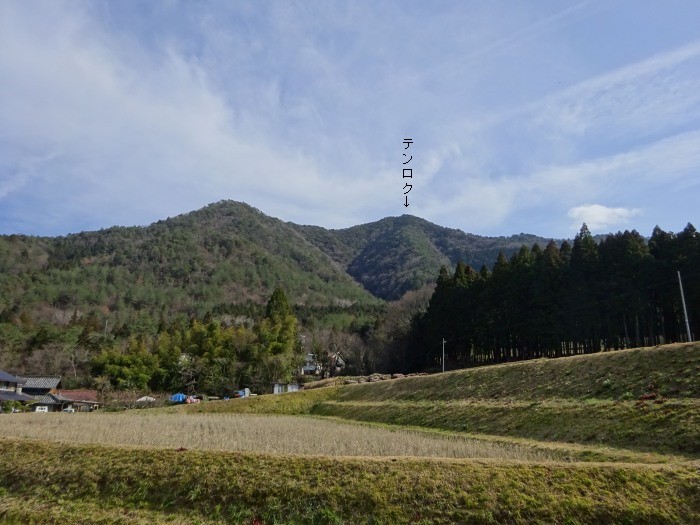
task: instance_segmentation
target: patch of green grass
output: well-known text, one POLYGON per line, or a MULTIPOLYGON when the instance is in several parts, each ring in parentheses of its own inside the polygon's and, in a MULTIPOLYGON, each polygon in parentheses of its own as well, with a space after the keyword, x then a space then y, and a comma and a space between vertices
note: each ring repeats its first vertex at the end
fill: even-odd
POLYGON ((289 415, 309 414, 314 406, 321 402, 337 398, 338 387, 308 390, 292 393, 273 395, 255 396, 251 397, 174 406, 163 410, 167 412, 182 412, 191 414, 202 413, 268 414, 289 415))
POLYGON ((0 486, 6 490, 5 501, 28 497, 37 505, 44 499, 78 501, 79 505, 112 507, 117 502, 127 511, 168 513, 174 516, 184 512, 194 519, 219 520, 228 523, 246 523, 257 517, 262 523, 435 524, 460 523, 506 523, 517 524, 544 523, 638 523, 661 524, 697 523, 700 518, 700 476, 696 466, 680 465, 662 467, 638 465, 531 463, 492 461, 458 461, 409 459, 363 459, 303 457, 125 448, 0 440, 0 486))
POLYGON ((474 399, 503 399, 536 400, 552 398, 586 398, 609 399, 637 398, 652 391, 665 398, 700 398, 700 343, 691 343, 615 351, 554 359, 542 359, 481 367, 425 376, 412 377, 368 384, 351 385, 340 392, 340 399, 350 401, 444 401, 474 399))
POLYGON ((105 499, 83 498, 77 500, 65 497, 59 492, 55 494, 45 494, 41 497, 29 495, 18 496, 0 495, 0 522, 6 525, 24 525, 28 524, 45 525, 62 525, 66 524, 79 525, 223 525, 227 520, 205 517, 199 514, 183 511, 174 513, 140 508, 125 508, 120 501, 109 501, 105 499))

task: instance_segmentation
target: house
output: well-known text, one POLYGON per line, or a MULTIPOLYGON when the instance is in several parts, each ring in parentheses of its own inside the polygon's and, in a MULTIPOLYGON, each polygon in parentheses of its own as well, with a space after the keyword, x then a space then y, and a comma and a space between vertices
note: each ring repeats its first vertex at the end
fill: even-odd
POLYGON ((24 403, 34 402, 34 398, 24 393, 23 392, 24 383, 23 379, 14 376, 4 371, 0 370, 0 405, 5 402, 16 401, 24 403))
POLYGON ((46 406, 48 412, 59 412, 65 409, 73 409, 72 403, 69 400, 63 399, 58 395, 58 389, 61 384, 61 378, 57 376, 27 376, 19 378, 23 381, 23 392, 33 397, 31 403, 36 411, 38 407, 46 406))
POLYGON ((97 390, 85 389, 64 390, 59 390, 59 395, 66 399, 71 400, 73 403, 75 410, 81 412, 88 412, 99 409, 101 404, 98 400, 98 395, 97 390))
POLYGON ((320 364, 316 362, 315 354, 309 353, 305 355, 304 363, 301 367, 301 375, 316 375, 320 374, 322 368, 320 364))
POLYGON ((26 376, 18 378, 24 381, 23 389, 24 393, 33 396, 41 396, 49 394, 57 394, 61 385, 61 377, 57 376, 26 376))
POLYGON ((61 390, 61 376, 27 376, 19 379, 24 380, 23 389, 24 393, 32 396, 32 405, 35 407, 45 406, 49 412, 60 412, 64 410, 73 411, 91 411, 97 409, 100 404, 97 400, 97 392, 83 389, 79 390, 61 390))
POLYGON ((66 398, 59 394, 53 394, 49 393, 33 397, 32 405, 37 412, 37 407, 47 407, 47 412, 60 412, 64 410, 75 411, 76 409, 74 401, 66 398))

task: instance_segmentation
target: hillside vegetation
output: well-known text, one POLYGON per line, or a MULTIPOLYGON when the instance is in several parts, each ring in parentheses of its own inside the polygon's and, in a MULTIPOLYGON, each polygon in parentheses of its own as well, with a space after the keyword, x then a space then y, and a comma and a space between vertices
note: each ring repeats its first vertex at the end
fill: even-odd
POLYGON ((257 387, 237 371, 239 361, 251 362, 243 344, 224 344, 214 333, 258 326, 264 317, 264 305, 275 288, 284 290, 300 326, 299 348, 321 356, 341 350, 352 374, 371 373, 379 367, 390 370, 401 357, 393 350, 401 345, 407 322, 424 307, 428 285, 392 309, 383 301, 434 280, 440 263, 450 264, 453 257, 470 257, 482 248, 514 250, 518 239, 485 239, 435 225, 407 215, 343 230, 299 226, 277 220, 243 203, 225 201, 144 227, 118 227, 51 238, 0 235, 0 368, 18 374, 62 375, 66 387, 144 388, 193 391, 194 382, 153 380, 155 368, 168 368, 162 376, 190 378, 191 373, 163 355, 220 358, 223 352, 228 356, 214 384, 198 381, 199 393, 222 396, 244 387, 257 387), (191 337, 201 327, 207 327, 206 337, 191 337))
POLYGON ((358 302, 371 303, 374 298, 353 280, 342 268, 286 224, 242 203, 222 202, 191 213, 158 222, 146 227, 115 227, 95 232, 84 232, 56 238, 31 238, 13 235, 0 237, 0 284, 5 308, 32 309, 41 304, 65 311, 99 309, 117 319, 144 312, 156 318, 163 313, 194 312, 201 314, 213 311, 225 312, 229 304, 262 303, 276 286, 282 286, 298 303, 327 305, 358 302))
POLYGON ((462 260, 476 269, 484 265, 491 267, 500 251, 509 256, 524 245, 545 244, 550 240, 525 233, 508 237, 484 237, 436 225, 418 217, 404 215, 399 217, 388 217, 375 222, 338 230, 329 230, 315 226, 290 225, 302 234, 306 240, 318 248, 347 270, 349 274, 375 296, 388 300, 399 299, 407 290, 414 290, 434 281, 441 265, 453 266, 462 260))
POLYGON ((330 230, 313 226, 300 226, 275 219, 244 203, 225 201, 144 227, 117 227, 53 238, 0 235, 0 314, 7 318, 22 312, 52 314, 55 321, 68 321, 75 309, 85 312, 93 310, 111 320, 110 327, 145 313, 156 318, 177 313, 242 313, 235 305, 261 304, 276 286, 283 287, 296 305, 324 305, 376 304, 377 299, 398 299, 404 292, 434 281, 441 264, 454 264, 460 259, 476 265, 491 264, 500 250, 510 254, 524 243, 545 241, 530 235, 507 238, 486 238, 444 228, 411 216, 394 217, 344 230, 330 230))
POLYGON ((598 243, 584 225, 571 245, 542 239, 526 235, 490 239, 443 228, 416 217, 400 216, 338 231, 283 222, 242 203, 227 201, 145 227, 115 228, 54 238, 0 236, 0 368, 19 374, 63 375, 67 386, 166 389, 221 396, 244 387, 262 389, 235 370, 251 360, 243 337, 228 337, 233 329, 258 327, 264 318, 263 305, 275 288, 283 290, 299 323, 298 354, 312 352, 323 359, 340 351, 351 374, 433 371, 440 367, 443 340, 447 340, 444 357, 448 369, 542 357, 554 357, 688 340, 678 298, 676 268, 684 272, 691 328, 697 327, 700 308, 700 244, 692 224, 677 235, 656 228, 648 242, 637 232, 617 233, 598 243), (171 381, 173 377, 190 378, 192 370, 183 370, 183 360, 163 359, 163 355, 217 358, 227 354, 216 381, 171 381), (168 381, 154 380, 154 373, 166 360, 168 381), (446 268, 456 263, 453 277, 446 268))

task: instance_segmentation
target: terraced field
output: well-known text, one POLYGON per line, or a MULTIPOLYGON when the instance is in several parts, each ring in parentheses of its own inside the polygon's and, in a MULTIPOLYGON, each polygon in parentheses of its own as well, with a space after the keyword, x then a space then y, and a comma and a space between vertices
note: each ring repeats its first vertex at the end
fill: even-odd
POLYGON ((0 523, 425 523, 700 523, 700 345, 691 344, 519 363, 374 383, 321 388, 298 393, 115 414, 0 415, 0 523))

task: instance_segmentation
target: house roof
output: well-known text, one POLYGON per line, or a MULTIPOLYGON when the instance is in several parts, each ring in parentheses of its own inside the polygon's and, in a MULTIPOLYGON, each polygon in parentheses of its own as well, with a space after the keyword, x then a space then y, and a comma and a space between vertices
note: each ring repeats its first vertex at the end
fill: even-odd
POLYGON ((21 378, 12 375, 2 370, 0 370, 0 381, 7 382, 23 384, 24 380, 21 378))
POLYGON ((49 405, 55 405, 68 403, 72 403, 74 401, 64 397, 60 395, 52 394, 43 394, 45 395, 33 396, 34 404, 49 405))
POLYGON ((72 390, 62 390, 58 393, 65 398, 70 399, 76 401, 91 402, 98 403, 97 391, 88 389, 74 389, 72 390))
POLYGON ((21 378, 24 382, 24 388, 29 389, 52 389, 57 387, 61 380, 61 377, 57 376, 30 376, 21 378))
POLYGON ((18 394, 15 392, 0 391, 0 401, 13 401, 32 402, 36 400, 33 397, 25 394, 18 394))

